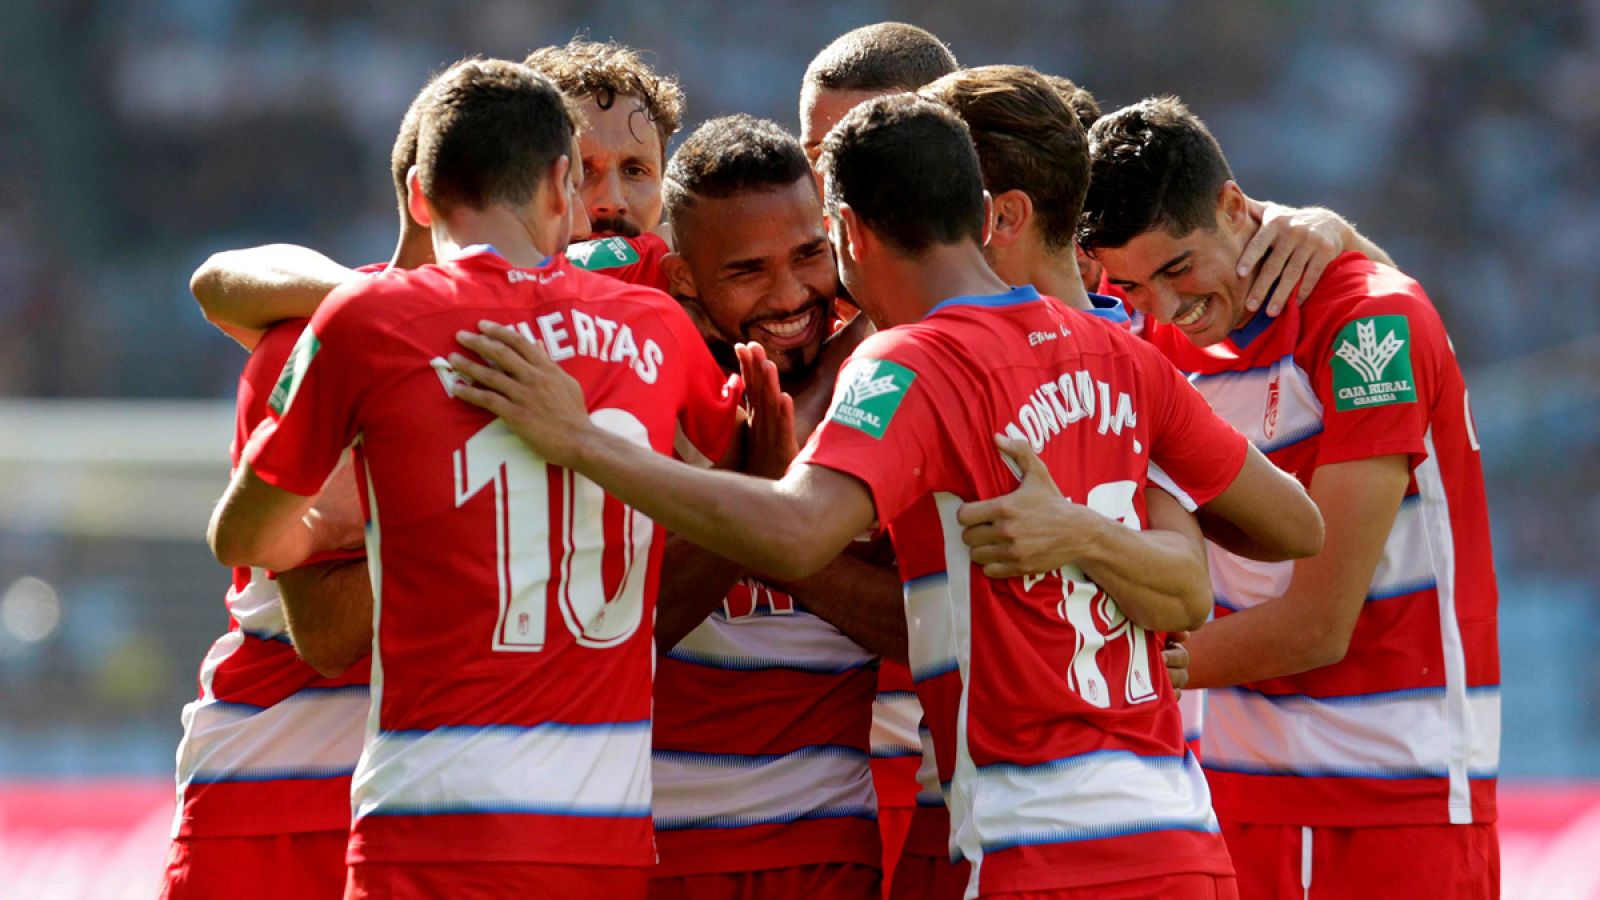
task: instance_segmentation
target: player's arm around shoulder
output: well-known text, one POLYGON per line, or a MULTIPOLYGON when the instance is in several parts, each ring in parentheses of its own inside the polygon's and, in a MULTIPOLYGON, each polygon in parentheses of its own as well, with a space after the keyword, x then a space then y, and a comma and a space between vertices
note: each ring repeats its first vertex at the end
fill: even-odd
POLYGON ((358 277, 358 273, 311 249, 289 244, 275 244, 214 253, 193 273, 189 286, 207 321, 248 349, 252 349, 269 326, 287 319, 310 317, 333 288, 358 277))
POLYGON ((1280 561, 1306 558, 1317 553, 1323 547, 1326 530, 1325 522, 1314 500, 1297 480, 1271 462, 1252 445, 1237 475, 1217 497, 1198 508, 1198 518, 1205 537, 1234 554, 1261 561, 1280 561))
MULTIPOLYGON (((848 476, 814 466, 796 465, 778 482, 736 473, 697 469, 597 427, 588 417, 581 385, 551 360, 545 350, 509 328, 484 322, 481 334, 459 334, 460 343, 492 365, 476 362, 459 353, 450 355, 451 365, 473 383, 456 388, 457 396, 500 417, 537 455, 551 463, 583 474, 622 502, 646 514, 668 530, 753 569, 782 578, 805 578, 820 569, 873 521, 872 500, 865 487, 848 476)), ((762 366, 764 355, 756 363, 767 374, 753 377, 746 368, 747 387, 770 375, 770 391, 752 390, 757 397, 779 396, 775 371, 762 366)), ((783 428, 751 431, 782 440, 783 428)), ((776 410, 759 404, 755 416, 773 415, 776 410)), ((791 417, 787 440, 793 444, 791 417)))

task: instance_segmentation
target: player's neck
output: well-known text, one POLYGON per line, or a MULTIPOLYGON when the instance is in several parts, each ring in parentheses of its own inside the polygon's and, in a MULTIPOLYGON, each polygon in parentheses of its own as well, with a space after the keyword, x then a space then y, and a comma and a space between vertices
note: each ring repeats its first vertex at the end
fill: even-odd
POLYGON ((1040 293, 1060 300, 1072 308, 1086 310, 1092 307, 1078 267, 1075 254, 1070 248, 1064 252, 1041 251, 1031 262, 1027 269, 1027 279, 1024 283, 1032 284, 1040 293))
POLYGON ((895 321, 884 324, 892 326, 921 320, 935 306, 953 297, 997 294, 1006 292, 1009 286, 988 266, 979 247, 970 240, 954 244, 936 245, 914 256, 896 258, 891 266, 898 271, 887 272, 892 290, 899 302, 894 312, 895 321))
POLYGON ((390 262, 390 267, 400 269, 413 269, 434 262, 434 250, 430 232, 412 222, 402 229, 393 255, 390 262))
MULTIPOLYGON (((542 235, 526 220, 505 207, 492 206, 484 209, 463 208, 452 211, 447 221, 435 221, 432 234, 435 256, 441 261, 454 258, 466 247, 484 244, 493 246, 498 253, 515 267, 536 267, 548 257, 565 248, 553 246, 554 239, 542 235), (546 248, 542 243, 553 244, 546 248)), ((545 229, 553 233, 556 229, 545 229)))

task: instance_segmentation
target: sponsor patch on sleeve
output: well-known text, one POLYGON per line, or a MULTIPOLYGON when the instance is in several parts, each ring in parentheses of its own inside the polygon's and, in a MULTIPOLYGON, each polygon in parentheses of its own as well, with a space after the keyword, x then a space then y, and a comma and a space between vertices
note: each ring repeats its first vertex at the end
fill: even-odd
POLYGON ((1411 359, 1408 319, 1403 315, 1380 315, 1353 320, 1344 326, 1335 337, 1330 361, 1335 404, 1337 411, 1351 411, 1417 401, 1411 359))
POLYGON ((268 407, 280 417, 285 414, 298 391, 308 368, 320 349, 320 341, 310 328, 306 328, 300 335, 268 400, 268 407))
POLYGON ((622 267, 638 262, 640 258, 638 253, 628 241, 619 237, 608 237, 569 245, 566 255, 570 262, 580 267, 591 271, 622 267))
POLYGON ((882 438, 916 376, 915 372, 892 361, 864 358, 852 362, 843 374, 828 416, 829 420, 858 430, 876 439, 882 438))

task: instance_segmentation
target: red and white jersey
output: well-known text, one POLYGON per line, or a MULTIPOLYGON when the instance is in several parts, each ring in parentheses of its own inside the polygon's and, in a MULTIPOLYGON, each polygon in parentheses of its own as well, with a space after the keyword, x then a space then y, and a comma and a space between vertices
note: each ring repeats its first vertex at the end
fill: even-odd
POLYGON ((667 293, 668 284, 660 262, 671 250, 664 238, 653 232, 645 232, 635 237, 604 237, 572 244, 565 251, 566 258, 577 267, 609 276, 630 284, 654 288, 667 293))
MULTIPOLYGON (((236 567, 227 600, 229 630, 213 644, 200 666, 198 698, 185 706, 182 715, 184 734, 177 751, 177 809, 174 837, 248 836, 347 829, 350 821, 350 778, 360 754, 368 709, 368 663, 365 659, 337 678, 323 678, 299 657, 290 643, 278 588, 268 571, 236 567)), ((252 430, 267 414, 267 400, 307 320, 291 320, 267 330, 244 367, 238 387, 235 432, 231 456, 235 466, 252 430)), ((361 553, 325 555, 313 562, 343 557, 360 559, 361 553)))
POLYGON ((455 335, 485 319, 515 324, 583 384, 592 420, 614 433, 668 454, 678 430, 710 457, 720 456, 735 427, 735 399, 681 308, 662 294, 582 271, 556 256, 533 268, 514 267, 490 247, 474 247, 449 263, 375 277, 333 292, 297 345, 247 459, 261 479, 302 496, 317 490, 343 449, 355 442, 367 489, 367 543, 374 593, 372 712, 354 781, 351 861, 504 861, 643 866, 653 862, 649 767, 653 607, 661 548, 660 528, 580 477, 539 460, 500 420, 452 396, 457 377, 445 360, 459 348, 455 335))
POLYGON ((733 586, 722 606, 658 660, 654 751, 655 815, 660 862, 656 875, 666 877, 832 863, 881 864, 868 739, 878 675, 877 658, 786 594, 750 579, 733 586))
POLYGON ((1180 872, 1232 874, 1198 762, 1185 749, 1176 701, 1162 672, 1160 636, 1133 625, 1082 572, 1072 567, 1040 578, 991 580, 972 564, 955 515, 962 502, 1006 494, 1018 481, 992 442, 996 433, 1020 437, 1036 447, 1065 495, 1137 529, 1144 516, 1143 490, 1152 453, 1165 454, 1178 442, 1211 451, 1172 456, 1165 470, 1197 503, 1207 502, 1231 482, 1243 461, 1242 439, 1216 417, 1159 354, 1121 329, 1022 287, 997 296, 955 297, 934 308, 922 322, 883 331, 860 345, 842 374, 828 419, 813 435, 798 460, 848 473, 866 484, 893 541, 905 586, 912 666, 952 819, 952 856, 972 863, 969 895, 1075 887, 1180 872))
MULTIPOLYGON (((1401 273, 1351 252, 1336 259, 1301 306, 1291 304, 1274 320, 1260 315, 1219 345, 1200 350, 1176 329, 1150 322, 1147 336, 1179 366, 1218 412, 1244 432, 1271 460, 1308 486, 1317 466, 1394 454, 1409 456, 1412 478, 1372 580, 1344 661, 1310 672, 1210 693, 1204 748, 1218 811, 1232 822, 1348 826, 1485 822, 1494 820, 1499 737, 1497 593, 1479 454, 1460 369, 1439 316, 1419 285, 1401 273)), ((1219 618, 1278 597, 1289 584, 1294 563, 1257 563, 1212 549, 1211 566, 1219 618)))
MULTIPOLYGON (((919 765, 910 767, 911 783, 916 811, 906 843, 906 853, 919 856, 944 856, 947 852, 949 816, 945 806, 930 736, 927 729, 922 727, 919 765)), ((1185 744, 1199 757, 1204 711, 1204 690, 1185 690, 1178 701, 1184 728, 1185 744)), ((1122 301, 1113 296, 1089 293, 1090 307, 1082 311, 1116 325, 1131 329, 1132 319, 1122 301)), ((1181 502, 1193 512, 1193 498, 1167 477, 1153 459, 1151 470, 1152 481, 1178 496, 1181 502)), ((1212 449, 1177 446, 1170 450, 1175 453, 1213 453, 1212 449)), ((1229 441, 1237 453, 1243 451, 1243 436, 1230 436, 1229 441)), ((878 777, 880 803, 885 782, 891 778, 878 777)), ((891 779, 896 783, 902 781, 897 772, 891 779)), ((1237 472, 1238 464, 1232 464, 1232 470, 1237 472)), ((920 721, 920 704, 916 710, 920 721)))

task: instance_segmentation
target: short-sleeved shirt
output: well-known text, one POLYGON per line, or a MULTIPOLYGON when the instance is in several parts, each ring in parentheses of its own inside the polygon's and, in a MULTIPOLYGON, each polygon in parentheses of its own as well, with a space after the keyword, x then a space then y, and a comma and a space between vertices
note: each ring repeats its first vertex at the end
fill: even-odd
POLYGON ((1065 496, 1136 528, 1145 516, 1143 492, 1152 453, 1165 454, 1177 443, 1220 449, 1212 456, 1175 456, 1165 469, 1200 504, 1230 485, 1244 459, 1238 439, 1160 355, 1119 327, 1023 288, 997 295, 951 298, 917 323, 881 331, 858 348, 840 378, 828 419, 812 436, 797 462, 835 469, 863 481, 893 542, 905 585, 911 663, 952 820, 951 855, 972 862, 970 894, 1066 888, 1180 872, 1232 873, 1198 763, 1185 749, 1179 712, 1161 662, 1162 638, 1135 625, 1075 566, 1035 579, 990 580, 972 563, 955 514, 963 502, 1007 494, 1018 482, 993 442, 998 433, 1027 440, 1040 454, 1065 496))
MULTIPOLYGON (((908 783, 910 802, 916 809, 904 847, 905 854, 925 857, 946 855, 949 835, 949 815, 945 806, 929 731, 923 727, 913 731, 913 746, 920 730, 920 749, 913 754, 886 754, 880 765, 878 743, 874 743, 874 767, 881 805, 886 782, 895 787, 908 783)), ((1222 460, 1221 465, 1237 473, 1246 446, 1242 435, 1234 433, 1221 437, 1219 446, 1208 447, 1173 444, 1166 452, 1222 460), (1241 457, 1237 464, 1232 461, 1234 456, 1241 457)), ((1186 745, 1198 758, 1204 715, 1204 690, 1183 691, 1179 699, 1186 745)), ((1114 296, 1098 293, 1089 293, 1090 306, 1083 311, 1105 321, 1131 330, 1133 319, 1123 302, 1114 296)), ((896 693, 897 703, 916 714, 911 720, 914 727, 921 724, 921 711, 913 692, 896 693)), ((1164 478, 1156 485, 1176 493, 1187 507, 1193 507, 1193 498, 1169 479, 1164 478)), ((1153 461, 1152 474, 1160 473, 1159 465, 1153 461)), ((885 676, 896 677, 885 664, 885 676)), ((880 686, 880 707, 885 689, 880 686)), ((909 686, 908 671, 904 677, 909 686)))
MULTIPOLYGON (((1321 826, 1416 825, 1494 821, 1499 742, 1497 594, 1479 452, 1460 368, 1439 315, 1417 283, 1396 270, 1350 252, 1333 261, 1304 303, 1287 307, 1275 320, 1260 314, 1215 347, 1198 349, 1176 328, 1149 322, 1146 336, 1182 369, 1217 411, 1247 435, 1273 462, 1309 486, 1316 469, 1325 465, 1397 454, 1408 458, 1411 478, 1364 601, 1345 657, 1340 663, 1292 676, 1209 692, 1204 760, 1221 816, 1237 822, 1321 826)), ((1294 564, 1252 562, 1212 547, 1211 568, 1219 618, 1279 597, 1292 579, 1294 564)))
MULTIPOLYGON (((350 778, 360 754, 368 706, 368 661, 364 659, 336 678, 323 678, 297 655, 290 641, 278 586, 267 570, 235 567, 227 599, 230 629, 211 646, 199 670, 199 696, 182 710, 183 735, 177 754, 178 801, 174 837, 218 837, 296 833, 347 829, 350 818, 350 778)), ((307 322, 298 318, 268 328, 247 361, 238 385, 232 460, 236 466, 250 433, 267 415, 268 397, 307 322)), ((362 557, 356 552, 326 554, 314 561, 362 557)))
POLYGON ((713 459, 722 453, 735 428, 735 399, 685 314, 669 297, 584 271, 555 256, 532 268, 517 267, 486 246, 439 265, 378 276, 333 292, 298 343, 269 402, 272 415, 252 441, 249 461, 259 478, 303 496, 318 490, 344 448, 354 443, 366 486, 367 546, 373 572, 375 651, 366 747, 354 779, 351 861, 501 861, 643 866, 652 862, 649 766, 653 606, 662 543, 660 528, 586 479, 537 458, 500 420, 453 396, 459 377, 447 364, 461 330, 474 331, 484 319, 514 325, 582 384, 592 420, 604 429, 668 454, 678 431, 713 459))

